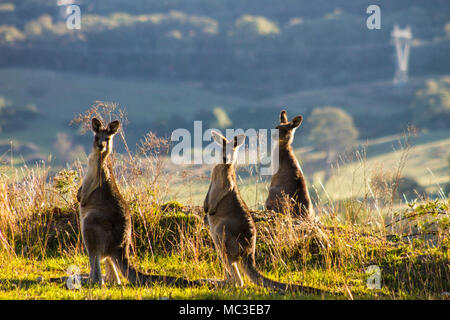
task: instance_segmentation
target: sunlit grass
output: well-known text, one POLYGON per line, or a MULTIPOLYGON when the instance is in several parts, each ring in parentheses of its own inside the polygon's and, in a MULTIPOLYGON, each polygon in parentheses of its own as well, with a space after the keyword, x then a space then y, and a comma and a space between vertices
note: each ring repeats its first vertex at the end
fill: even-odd
MULTIPOLYGON (((262 210, 269 180, 258 177, 251 168, 241 167, 238 171, 238 185, 245 200, 251 209, 257 227, 256 260, 257 266, 265 276, 275 280, 312 287, 326 291, 327 295, 309 295, 299 292, 282 293, 256 286, 246 279, 244 288, 229 286, 218 288, 204 286, 179 288, 159 284, 137 287, 129 284, 96 286, 85 285, 79 290, 69 290, 63 282, 50 282, 49 279, 67 276, 67 268, 72 265, 79 267, 81 273, 89 273, 88 259, 81 238, 78 217, 78 204, 75 196, 85 169, 78 161, 55 176, 51 167, 44 165, 37 168, 15 168, 0 174, 0 299, 442 299, 449 290, 450 201, 442 194, 435 198, 424 195, 408 203, 394 197, 395 189, 391 184, 383 191, 372 189, 366 179, 372 177, 369 160, 360 153, 341 165, 346 174, 336 177, 342 189, 348 187, 346 199, 338 199, 337 192, 326 184, 313 195, 317 221, 299 221, 286 214, 279 214, 262 210), (381 269, 381 289, 370 290, 367 285, 367 268, 374 265, 381 269)), ((181 277, 191 279, 222 278, 224 272, 203 219, 204 215, 201 205, 208 186, 209 173, 194 167, 174 175, 173 168, 166 167, 158 156, 144 152, 145 155, 115 155, 115 175, 121 191, 130 208, 133 224, 131 260, 135 267, 146 273, 181 277)), ((416 149, 407 147, 400 150, 393 168, 394 177, 399 177, 408 164, 408 156, 415 155, 416 149)))

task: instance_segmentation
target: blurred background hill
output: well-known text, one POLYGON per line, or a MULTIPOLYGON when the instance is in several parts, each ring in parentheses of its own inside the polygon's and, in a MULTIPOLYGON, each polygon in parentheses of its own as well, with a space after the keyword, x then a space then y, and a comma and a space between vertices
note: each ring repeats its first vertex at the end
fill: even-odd
MULTIPOLYGON (((306 120, 317 108, 339 108, 350 118, 359 142, 374 146, 378 157, 380 141, 390 141, 412 125, 418 128, 421 141, 433 142, 440 147, 438 162, 430 167, 444 177, 438 181, 445 184, 449 178, 447 147, 450 129, 450 3, 446 0, 349 1, 261 0, 132 0, 65 1, 81 6, 81 30, 71 30, 66 27, 65 6, 58 6, 56 0, 16 0, 0 2, 0 141, 1 159, 7 162, 10 154, 21 154, 29 164, 53 154, 53 160, 63 164, 66 159, 57 148, 65 141, 71 149, 88 152, 90 136, 80 134, 77 126, 69 126, 70 120, 99 100, 116 102, 127 111, 129 122, 126 131, 128 144, 132 147, 149 130, 168 137, 174 128, 192 129, 193 120, 203 120, 203 128, 224 122, 235 128, 273 128, 277 122, 280 109, 285 107, 290 115, 303 114, 306 120), (391 34, 395 24, 403 28, 410 25, 413 36, 409 62, 409 81, 401 86, 393 84, 396 60, 391 34), (366 27, 367 7, 373 3, 381 7, 381 30, 370 30, 366 27)), ((310 135, 316 124, 306 121, 295 138, 295 147, 304 147, 304 160, 325 157, 324 152, 310 135)), ((414 171, 420 181, 427 173, 422 161, 414 171)), ((437 155, 420 154, 433 160, 437 155)), ((390 143, 385 153, 394 152, 390 143)))

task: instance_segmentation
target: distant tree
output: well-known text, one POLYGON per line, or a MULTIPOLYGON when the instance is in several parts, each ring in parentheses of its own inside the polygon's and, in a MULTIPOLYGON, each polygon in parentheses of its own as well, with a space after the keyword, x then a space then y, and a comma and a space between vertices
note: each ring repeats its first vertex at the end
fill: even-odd
POLYGON ((413 120, 417 125, 432 128, 448 128, 450 121, 450 76, 444 76, 437 80, 430 79, 426 83, 424 88, 420 89, 416 92, 415 97, 411 105, 413 120))
POLYGON ((399 199, 404 198, 409 201, 418 197, 423 197, 426 193, 426 192, 425 188, 418 183, 414 178, 410 177, 403 177, 398 181, 397 193, 396 195, 399 199))
POLYGON ((211 128, 224 129, 231 126, 232 122, 224 109, 220 107, 214 107, 213 110, 201 110, 194 116, 194 120, 198 120, 203 122, 203 128, 211 128))
POLYGON ((1 25, 0 28, 0 44, 5 44, 12 43, 18 41, 24 40, 26 38, 24 34, 18 29, 14 26, 5 25, 1 25))
POLYGON ((310 116, 308 121, 311 127, 309 135, 309 139, 318 150, 322 150, 326 152, 326 158, 327 168, 325 178, 325 182, 330 176, 331 165, 336 159, 338 154, 343 152, 347 149, 355 144, 358 136, 358 130, 355 128, 352 117, 340 108, 328 106, 326 107, 314 109, 310 116))
POLYGON ((73 145, 72 141, 66 133, 62 132, 57 132, 56 137, 53 147, 58 157, 59 163, 64 164, 69 163, 84 155, 84 149, 80 145, 76 146, 73 145))
POLYGON ((27 121, 35 119, 38 113, 36 106, 31 104, 24 107, 20 107, 11 103, 12 102, 1 96, 0 97, 0 132, 8 132, 17 131, 25 127, 25 124, 27 121))
POLYGON ((214 118, 215 116, 215 120, 212 124, 212 127, 223 129, 227 128, 227 127, 231 126, 232 123, 228 115, 224 109, 220 107, 215 107, 213 110, 214 118))
POLYGON ((266 18, 261 16, 243 15, 235 21, 235 23, 228 34, 239 41, 250 41, 257 40, 261 37, 277 36, 280 32, 278 25, 274 22, 266 18))
POLYGON ((51 31, 53 28, 53 20, 51 16, 47 14, 41 16, 37 19, 31 21, 26 24, 24 29, 25 29, 26 34, 32 36, 40 36, 47 31, 51 31))

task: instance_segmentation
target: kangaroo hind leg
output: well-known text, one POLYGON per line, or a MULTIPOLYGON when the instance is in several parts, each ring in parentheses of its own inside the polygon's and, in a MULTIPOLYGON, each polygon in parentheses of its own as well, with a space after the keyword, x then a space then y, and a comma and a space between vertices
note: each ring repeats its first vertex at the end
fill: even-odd
POLYGON ((230 266, 233 279, 234 280, 234 284, 239 287, 243 287, 243 281, 241 275, 240 275, 238 267, 237 262, 232 262, 230 266))
POLYGON ((238 265, 236 261, 233 262, 234 258, 233 260, 227 253, 222 251, 222 255, 221 255, 226 277, 225 282, 236 285, 236 286, 241 287, 243 286, 243 281, 241 276, 239 272, 238 265))
POLYGON ((92 254, 91 253, 89 257, 90 265, 90 273, 89 277, 90 279, 93 283, 97 283, 101 285, 103 284, 102 273, 101 275, 100 256, 98 255, 92 254))
POLYGON ((117 267, 112 259, 108 257, 108 258, 105 259, 105 271, 106 275, 105 278, 106 282, 121 285, 121 281, 117 267))

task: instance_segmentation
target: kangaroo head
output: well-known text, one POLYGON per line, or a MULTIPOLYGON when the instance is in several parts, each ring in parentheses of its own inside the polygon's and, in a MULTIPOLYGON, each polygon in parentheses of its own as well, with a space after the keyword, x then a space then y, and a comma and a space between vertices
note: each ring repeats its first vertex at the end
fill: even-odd
POLYGON ((113 144, 112 140, 113 136, 117 133, 120 127, 120 122, 117 120, 109 123, 106 128, 102 125, 101 121, 96 118, 92 118, 92 129, 94 133, 93 152, 100 154, 104 158, 111 153, 113 144))
POLYGON ((286 110, 282 110, 280 114, 280 124, 275 128, 279 130, 279 140, 280 144, 291 144, 293 140, 295 131, 297 127, 299 127, 302 122, 303 118, 301 115, 294 117, 289 123, 287 116, 286 110))
POLYGON ((212 135, 216 143, 222 146, 222 164, 231 164, 235 163, 237 155, 237 151, 240 146, 245 142, 245 135, 241 134, 236 136, 230 141, 216 131, 212 131, 212 135))

